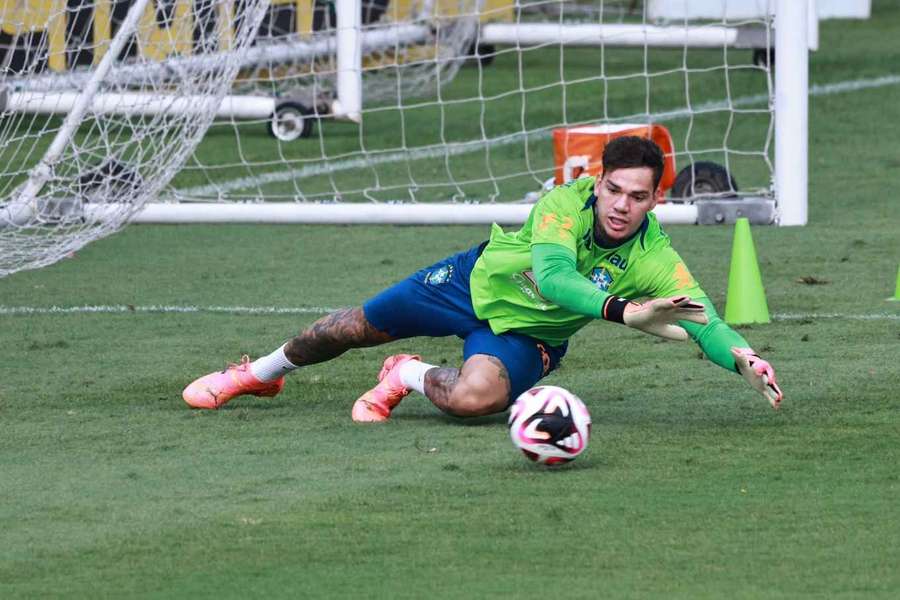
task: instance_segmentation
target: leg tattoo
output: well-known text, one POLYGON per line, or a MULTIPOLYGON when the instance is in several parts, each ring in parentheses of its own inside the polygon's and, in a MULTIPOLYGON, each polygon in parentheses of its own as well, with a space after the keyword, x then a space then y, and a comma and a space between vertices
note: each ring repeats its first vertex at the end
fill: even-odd
POLYGON ((362 307, 339 310, 320 319, 289 341, 285 348, 285 355, 291 363, 301 366, 323 362, 336 357, 353 348, 369 347, 393 341, 391 336, 374 328, 366 319, 362 307))
POLYGON ((511 385, 508 372, 505 366, 501 360, 493 356, 486 356, 488 361, 498 369, 497 376, 501 385, 508 395, 511 385))
POLYGON ((425 378, 425 385, 426 395, 441 411, 452 414, 450 408, 450 397, 459 380, 461 369, 451 368, 434 368, 427 371, 425 378))
POLYGON ((469 358, 461 369, 443 368, 431 368, 425 375, 425 395, 443 412, 457 416, 472 416, 488 414, 502 411, 506 406, 510 388, 509 375, 503 363, 495 357, 487 355, 482 355, 469 358))

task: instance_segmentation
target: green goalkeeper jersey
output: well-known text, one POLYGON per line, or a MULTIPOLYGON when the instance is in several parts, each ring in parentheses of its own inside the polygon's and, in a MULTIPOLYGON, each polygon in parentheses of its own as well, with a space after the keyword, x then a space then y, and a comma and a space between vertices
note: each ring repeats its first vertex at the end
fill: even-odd
POLYGON ((541 295, 533 271, 532 246, 538 244, 559 244, 575 253, 577 273, 588 279, 604 296, 610 294, 630 299, 684 295, 708 301, 663 231, 653 213, 649 213, 637 233, 617 247, 600 247, 594 236, 594 178, 582 178, 548 192, 534 207, 523 227, 515 232, 504 232, 496 223, 492 228, 490 240, 473 269, 470 280, 473 307, 478 318, 487 320, 495 333, 514 331, 540 339, 552 345, 559 345, 592 320, 600 317, 601 302, 597 303, 597 314, 582 314, 560 306, 541 295))

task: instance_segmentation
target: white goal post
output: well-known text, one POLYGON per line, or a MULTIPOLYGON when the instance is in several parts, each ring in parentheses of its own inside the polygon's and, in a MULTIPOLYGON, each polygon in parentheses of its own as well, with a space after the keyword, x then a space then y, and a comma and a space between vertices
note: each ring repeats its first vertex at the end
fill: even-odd
POLYGON ((779 202, 779 223, 786 226, 806 225, 808 209, 808 46, 807 36, 808 3, 779 0, 776 15, 775 126, 775 192, 779 202))

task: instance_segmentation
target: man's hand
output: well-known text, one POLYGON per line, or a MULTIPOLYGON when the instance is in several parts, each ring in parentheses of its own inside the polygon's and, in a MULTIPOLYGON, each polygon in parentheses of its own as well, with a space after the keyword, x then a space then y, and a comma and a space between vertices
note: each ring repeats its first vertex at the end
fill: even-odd
POLYGON ((764 396, 774 409, 778 409, 783 398, 783 394, 776 381, 774 370, 770 364, 761 358, 750 348, 731 347, 731 352, 735 359, 736 366, 739 372, 755 390, 764 396))
POLYGON ((679 341, 686 341, 689 337, 687 331, 683 328, 677 325, 677 321, 684 320, 706 325, 708 319, 705 313, 705 308, 702 304, 692 301, 688 296, 677 296, 675 297, 655 299, 644 303, 629 302, 623 312, 623 323, 628 326, 656 336, 679 341))

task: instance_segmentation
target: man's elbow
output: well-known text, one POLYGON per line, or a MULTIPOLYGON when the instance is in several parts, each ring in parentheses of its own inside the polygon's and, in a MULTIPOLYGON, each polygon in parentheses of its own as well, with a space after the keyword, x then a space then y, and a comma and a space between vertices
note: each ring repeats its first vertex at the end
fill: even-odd
POLYGON ((550 276, 546 276, 539 279, 535 277, 535 288, 538 294, 543 298, 552 302, 557 303, 557 298, 559 286, 557 285, 554 277, 551 274, 550 276))

